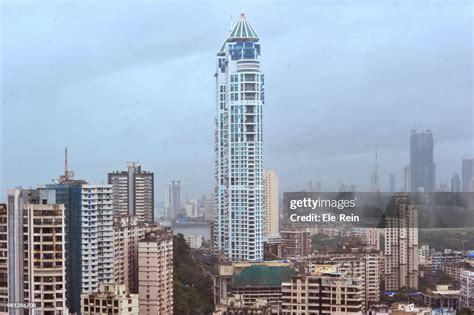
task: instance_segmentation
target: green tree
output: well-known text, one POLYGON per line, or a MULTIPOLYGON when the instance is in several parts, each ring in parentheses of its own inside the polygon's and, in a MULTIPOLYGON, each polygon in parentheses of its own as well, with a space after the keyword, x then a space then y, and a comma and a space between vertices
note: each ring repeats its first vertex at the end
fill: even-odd
POLYGON ((197 262, 193 257, 191 251, 182 234, 174 236, 173 248, 174 256, 174 314, 178 315, 194 315, 209 314, 213 309, 212 286, 212 282, 203 267, 201 263, 197 262))

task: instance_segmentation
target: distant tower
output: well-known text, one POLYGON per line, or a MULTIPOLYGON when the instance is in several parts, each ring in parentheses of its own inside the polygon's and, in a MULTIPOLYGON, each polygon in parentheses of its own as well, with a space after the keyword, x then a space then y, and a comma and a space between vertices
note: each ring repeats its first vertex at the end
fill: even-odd
POLYGON ((373 192, 379 192, 380 190, 379 182, 378 165, 378 155, 377 148, 376 146, 375 153, 375 160, 374 169, 371 175, 371 189, 369 189, 373 192))
POLYGON ((474 159, 469 159, 465 158, 467 159, 462 159, 462 190, 463 192, 467 192, 471 191, 469 189, 470 181, 474 176, 474 159))
POLYGON ((175 219, 178 215, 181 209, 181 199, 180 180, 174 180, 165 186, 165 208, 166 216, 171 219, 175 219))
POLYGON ((154 173, 147 171, 141 171, 141 165, 137 162, 128 162, 126 171, 108 173, 108 184, 113 185, 113 190, 114 212, 121 215, 136 215, 141 222, 145 222, 154 223, 154 173))
POLYGON ((461 180, 459 175, 458 174, 454 174, 451 179, 451 192, 460 192, 461 190, 461 180))
POLYGON ((395 177, 393 173, 391 175, 390 173, 389 182, 389 190, 391 193, 395 192, 395 177))
POLYGON ((410 164, 409 168, 410 184, 409 191, 416 192, 422 191, 423 192, 431 192, 435 191, 435 174, 434 151, 434 144, 432 130, 420 130, 416 129, 411 131, 410 142, 410 164))
POLYGON ((258 36, 246 17, 243 12, 217 53, 217 65, 215 74, 216 84, 215 149, 215 189, 216 207, 212 241, 213 254, 221 254, 235 261, 263 261, 264 207, 263 161, 263 116, 264 94, 264 77, 260 65, 261 48, 258 36))

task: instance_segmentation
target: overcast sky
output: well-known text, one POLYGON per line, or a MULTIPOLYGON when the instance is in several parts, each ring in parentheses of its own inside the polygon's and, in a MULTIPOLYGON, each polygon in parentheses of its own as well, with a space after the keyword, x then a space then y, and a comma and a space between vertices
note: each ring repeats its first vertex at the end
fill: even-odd
MULTIPOLYGON (((182 194, 191 197, 213 191, 213 121, 215 109, 215 54, 241 10, 240 0, 224 2, 136 2, 90 1, 74 2, 1 2, 1 92, 1 152, 0 188, 4 197, 6 188, 46 184, 63 172, 63 147, 69 147, 69 164, 78 178, 94 183, 105 182, 107 172, 125 169, 125 161, 140 161, 145 169, 156 173, 156 199, 162 200, 163 185, 174 178, 182 180, 182 194)), ((294 1, 262 2, 244 1, 243 8, 250 22, 261 38, 263 67, 266 79, 266 100, 264 116, 265 166, 276 170, 280 177, 282 191, 300 189, 311 179, 323 182, 324 190, 334 190, 342 183, 358 185, 359 190, 368 189, 370 173, 374 164, 374 151, 377 144, 382 188, 388 188, 388 174, 395 173, 397 188, 403 187, 403 169, 409 162, 409 133, 417 124, 434 132, 438 184, 460 171, 461 158, 473 155, 473 3, 467 1, 356 1, 294 1)))

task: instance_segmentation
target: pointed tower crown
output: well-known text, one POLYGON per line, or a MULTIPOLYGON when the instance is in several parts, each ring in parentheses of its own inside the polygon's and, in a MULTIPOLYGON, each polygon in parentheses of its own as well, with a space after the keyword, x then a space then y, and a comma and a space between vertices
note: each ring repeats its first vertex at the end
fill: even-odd
POLYGON ((241 14, 239 19, 218 51, 218 55, 224 54, 225 50, 225 45, 227 42, 246 41, 252 41, 256 42, 260 40, 256 32, 250 24, 247 19, 244 13, 241 14))

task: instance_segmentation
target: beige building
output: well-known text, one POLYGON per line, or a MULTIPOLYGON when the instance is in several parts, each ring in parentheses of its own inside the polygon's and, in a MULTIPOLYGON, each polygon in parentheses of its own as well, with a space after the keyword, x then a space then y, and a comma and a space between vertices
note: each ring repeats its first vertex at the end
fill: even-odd
POLYGON ((281 238, 281 242, 280 240, 282 254, 283 258, 307 256, 311 253, 311 233, 303 229, 294 229, 292 230, 285 230, 280 232, 281 238))
POLYGON ((279 232, 279 180, 278 176, 274 170, 264 170, 264 214, 265 222, 264 234, 265 238, 278 236, 279 232))
POLYGON ((404 287, 418 289, 418 273, 419 268, 418 263, 419 259, 418 252, 418 236, 417 211, 414 205, 408 201, 408 197, 406 193, 399 193, 395 195, 394 209, 389 209, 387 214, 385 230, 385 265, 384 270, 385 286, 385 290, 390 291, 397 290, 404 287))
MULTIPOLYGON (((0 210, 0 221, 3 226, 0 239, 6 240, 8 244, 7 249, 8 293, 8 302, 26 304, 27 308, 35 314, 69 314, 66 305, 66 289, 64 257, 65 252, 64 229, 64 206, 53 203, 55 199, 55 193, 45 191, 16 189, 8 191, 8 207, 0 210)), ((16 309, 12 314, 22 314, 24 309, 16 309)), ((4 294, 1 300, 5 300, 4 294)), ((6 246, 4 242, 2 249, 6 246)))
POLYGON ((339 272, 351 278, 358 278, 362 280, 363 290, 363 297, 365 309, 372 303, 380 301, 380 286, 381 282, 380 269, 380 252, 375 251, 373 252, 347 253, 336 253, 316 256, 307 261, 308 270, 312 275, 320 273, 321 264, 328 265, 334 264, 337 272, 339 272))
POLYGON ((286 282, 282 284, 282 315, 311 315, 330 314, 334 315, 351 314, 363 314, 363 285, 362 280, 355 278, 350 278, 343 276, 339 273, 324 273, 320 275, 301 275, 292 277, 291 282, 286 282))
POLYGON ((378 228, 368 228, 365 232, 365 241, 368 248, 368 249, 373 250, 380 250, 380 246, 381 230, 378 228))
POLYGON ((128 294, 124 284, 113 284, 100 284, 99 289, 97 293, 81 294, 81 314, 86 315, 106 315, 110 314, 125 315, 138 315, 139 311, 138 294, 128 294))
POLYGON ((138 268, 139 290, 139 299, 140 315, 147 314, 151 315, 160 314, 173 314, 173 237, 171 229, 156 229, 145 233, 145 239, 140 240, 138 248, 138 268))
POLYGON ((127 293, 138 293, 138 244, 140 239, 144 238, 146 225, 139 223, 137 216, 115 216, 113 219, 114 251, 114 283, 124 284, 127 293))

